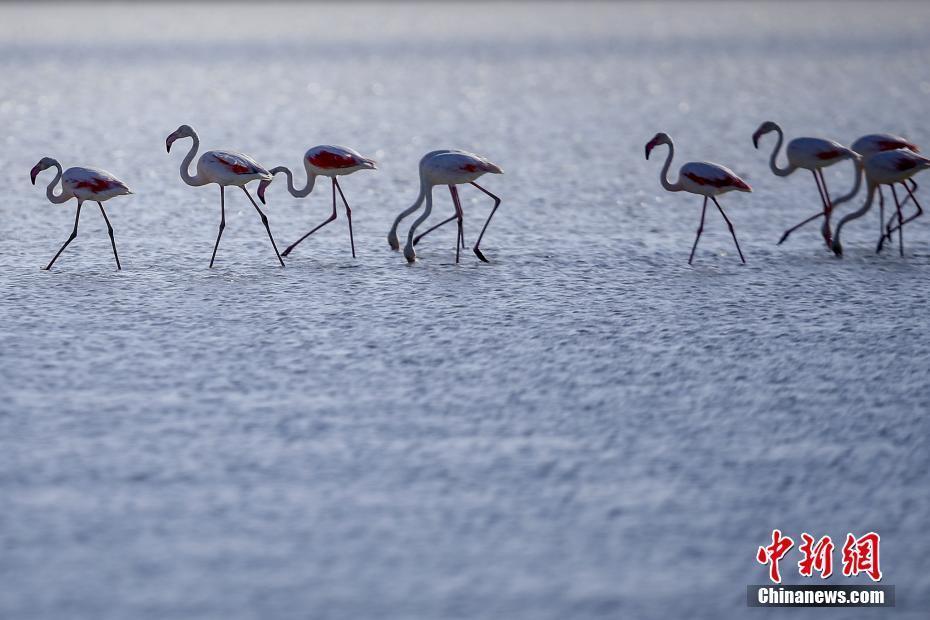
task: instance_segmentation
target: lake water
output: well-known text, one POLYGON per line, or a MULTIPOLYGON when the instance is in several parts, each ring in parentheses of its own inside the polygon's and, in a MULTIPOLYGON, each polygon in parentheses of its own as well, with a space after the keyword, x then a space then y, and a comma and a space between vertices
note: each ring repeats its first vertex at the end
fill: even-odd
MULTIPOLYGON (((930 145, 930 6, 918 3, 772 3, 153 5, 0 5, 0 177, 6 190, 0 205, 0 617, 14 619, 239 618, 726 618, 746 616, 745 586, 767 579, 754 554, 776 527, 793 536, 880 532, 884 583, 897 585, 897 618, 923 618, 930 603, 928 388, 928 218, 907 227, 907 256, 874 253, 875 214, 844 230, 845 259, 830 256, 811 227, 776 247, 780 231, 818 209, 818 196, 808 174, 776 179, 767 168, 771 138, 756 152, 749 137, 762 120, 777 120, 788 136, 821 135, 849 143, 864 132, 891 131, 930 145), (226 230, 214 270, 207 269, 220 214, 216 189, 186 187, 177 172, 187 141, 165 154, 164 138, 183 122, 196 128, 205 148, 241 149, 266 165, 296 165, 311 144, 345 144, 379 160, 380 170, 353 174, 341 183, 353 210, 358 259, 352 260, 343 215, 278 266, 258 218, 241 192, 229 192, 226 230), (417 194, 417 159, 435 148, 463 148, 483 154, 506 170, 480 182, 504 200, 482 244, 490 265, 468 253, 454 266, 454 230, 444 228, 419 245, 421 261, 410 266, 384 240, 391 221, 417 194), (644 161, 643 144, 659 130, 677 139, 677 163, 702 158, 731 166, 756 191, 722 197, 749 262, 741 266, 720 216, 712 212, 692 268, 686 262, 699 216, 700 198, 662 191, 657 178, 665 152, 644 161), (117 274, 99 211, 85 208, 79 235, 50 273, 41 270, 70 232, 75 205, 51 206, 27 174, 42 156, 111 170, 137 192, 107 203, 124 269, 117 274)), ((329 185, 302 200, 290 198, 279 179, 268 191, 271 227, 282 248, 329 215, 329 185)), ((491 205, 484 194, 464 187, 466 240, 472 244, 491 205)), ((835 194, 852 182, 846 162, 826 174, 835 194)), ((787 582, 798 582, 796 548, 781 565, 787 582)), ((436 190, 436 218, 453 213, 447 191, 436 190)), ((810 609, 768 613, 777 618, 820 618, 810 609)), ((843 617, 886 617, 860 608, 843 617)), ((835 575, 831 583, 868 583, 835 575)))

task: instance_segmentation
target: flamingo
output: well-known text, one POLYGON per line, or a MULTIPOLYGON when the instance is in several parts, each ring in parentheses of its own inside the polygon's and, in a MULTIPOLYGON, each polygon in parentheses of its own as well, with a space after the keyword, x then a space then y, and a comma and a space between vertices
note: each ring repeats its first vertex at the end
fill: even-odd
MULTIPOLYGON (((889 237, 896 229, 899 233, 899 246, 902 257, 904 252, 902 227, 904 222, 901 213, 901 207, 893 184, 902 183, 919 172, 930 168, 930 159, 908 150, 900 149, 877 153, 866 160, 861 166, 866 177, 868 192, 866 201, 860 209, 842 218, 836 229, 832 245, 832 249, 837 256, 842 256, 843 252, 840 237, 841 228, 849 222, 865 215, 871 207, 876 189, 883 185, 889 185, 896 203, 898 218, 898 226, 888 231, 889 237)), ((917 204, 911 188, 904 184, 906 190, 913 201, 917 204)), ((879 242, 878 250, 880 251, 885 237, 884 233, 879 242)))
POLYGON ((483 262, 489 262, 480 249, 480 243, 494 214, 501 202, 500 198, 475 182, 479 178, 486 173, 503 174, 502 169, 482 156, 459 150, 436 150, 428 153, 421 158, 419 165, 420 191, 413 205, 399 214, 395 220, 388 234, 388 240, 392 249, 399 250, 397 227, 402 220, 420 208, 425 199, 426 205, 423 214, 415 220, 408 233, 404 253, 405 258, 412 264, 416 259, 414 234, 416 230, 430 215, 432 208, 432 188, 437 185, 448 185, 455 208, 455 215, 434 226, 415 239, 417 241, 429 232, 453 220, 457 220, 458 228, 456 251, 456 263, 460 262, 460 249, 464 248, 463 212, 459 197, 457 185, 471 184, 494 200, 494 205, 473 248, 475 255, 483 262))
POLYGON ((708 198, 713 201, 726 222, 742 262, 746 262, 738 242, 733 225, 715 197, 730 191, 752 192, 751 187, 731 170, 723 166, 708 162, 688 162, 681 166, 679 173, 679 180, 673 184, 668 179, 668 174, 674 154, 674 145, 672 140, 666 133, 657 133, 645 146, 645 154, 647 161, 653 149, 660 144, 668 145, 669 149, 665 163, 660 173, 660 180, 663 187, 670 192, 684 191, 704 196, 701 218, 688 263, 692 264, 695 251, 703 229, 708 198))
MULTIPOLYGON (((303 161, 307 176, 306 186, 299 190, 294 186, 292 172, 285 166, 274 167, 268 172, 273 176, 280 173, 286 174, 288 190, 293 197, 303 198, 311 193, 317 176, 329 176, 332 180, 332 197, 333 211, 329 218, 315 227, 287 248, 281 255, 288 256, 295 247, 316 231, 337 218, 336 191, 338 190, 344 204, 349 227, 351 249, 353 258, 356 257, 352 227, 351 211, 336 177, 351 174, 359 170, 377 169, 375 160, 364 157, 351 148, 327 145, 311 147, 305 154, 303 161)), ((272 180, 261 180, 257 193, 261 201, 265 205, 265 191, 272 180)))
POLYGON ((203 153, 197 161, 197 174, 193 176, 189 173, 189 167, 198 150, 200 142, 197 133, 189 125, 181 125, 177 130, 169 135, 166 140, 166 150, 170 153, 171 146, 178 138, 192 138, 192 146, 180 165, 180 175, 183 181, 192 187, 213 183, 219 185, 221 196, 221 217, 218 234, 209 265, 212 268, 223 231, 225 227, 225 186, 239 186, 247 196, 260 216, 280 264, 284 268, 284 263, 278 250, 270 229, 267 216, 258 206, 246 188, 246 184, 254 180, 271 180, 272 176, 269 172, 249 156, 237 152, 213 150, 203 153))
POLYGON ((79 219, 83 202, 89 200, 97 203, 106 224, 118 270, 122 270, 116 247, 113 228, 101 203, 114 197, 133 193, 127 185, 110 173, 99 169, 78 167, 73 167, 62 172, 62 166, 57 160, 45 156, 32 168, 30 173, 32 184, 35 185, 38 173, 53 166, 58 171, 47 187, 46 194, 49 201, 54 204, 62 204, 73 197, 78 201, 72 233, 45 268, 49 270, 64 250, 77 236, 79 219), (60 179, 62 186, 61 194, 53 193, 60 179))
POLYGON ((852 150, 834 141, 820 138, 804 137, 794 139, 789 142, 786 149, 788 166, 780 169, 777 164, 777 158, 784 139, 783 132, 779 125, 771 121, 766 121, 759 126, 752 136, 754 146, 758 149, 760 137, 772 131, 778 132, 778 139, 770 157, 770 168, 776 175, 786 177, 798 169, 810 170, 814 177, 823 206, 823 212, 809 218, 785 231, 778 244, 782 244, 792 232, 821 216, 825 218, 822 228, 822 235, 828 248, 831 244, 830 217, 834 205, 831 201, 822 170, 845 159, 858 159, 858 155, 852 150))
MULTIPOLYGON (((876 153, 892 150, 905 149, 919 154, 919 148, 904 138, 891 134, 869 134, 858 138, 851 147, 864 161, 876 153)), ((879 197, 880 217, 880 238, 890 237, 889 231, 896 216, 894 214, 885 225, 884 222, 884 197, 880 184, 877 189, 879 197)), ((855 186, 848 194, 832 201, 834 208, 852 199, 858 192, 861 182, 862 173, 856 176, 855 186)), ((907 184, 910 184, 910 194, 917 191, 917 183, 911 178, 901 183, 908 190, 907 184)), ((919 204, 915 203, 917 213, 903 220, 903 223, 908 223, 922 214, 922 210, 919 204)), ((901 203, 902 208, 911 198, 909 194, 901 203)))

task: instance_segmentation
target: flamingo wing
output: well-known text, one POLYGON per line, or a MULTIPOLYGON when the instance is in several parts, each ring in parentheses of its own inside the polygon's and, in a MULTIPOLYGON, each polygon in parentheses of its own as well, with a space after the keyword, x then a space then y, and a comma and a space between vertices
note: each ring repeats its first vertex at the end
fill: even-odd
POLYGON ((270 175, 267 170, 250 157, 240 153, 225 151, 211 151, 210 153, 217 162, 234 174, 239 175, 251 174, 270 175))
POLYGON ((747 190, 751 190, 750 186, 730 169, 724 166, 708 162, 691 162, 681 167, 680 175, 689 179, 700 186, 708 186, 720 189, 729 188, 747 190))
POLYGON ((63 175, 63 182, 73 189, 84 190, 97 194, 108 191, 120 190, 127 193, 132 192, 126 184, 110 173, 101 169, 74 167, 67 170, 63 175))

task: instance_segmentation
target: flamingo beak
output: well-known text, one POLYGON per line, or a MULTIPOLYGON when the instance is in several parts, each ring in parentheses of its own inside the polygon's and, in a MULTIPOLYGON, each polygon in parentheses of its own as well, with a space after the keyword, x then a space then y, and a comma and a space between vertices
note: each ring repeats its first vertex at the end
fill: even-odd
POLYGON ((263 205, 266 204, 265 194, 266 188, 270 185, 271 181, 264 180, 260 182, 257 192, 259 198, 263 205))
POLYGON ((36 179, 38 174, 41 170, 41 169, 38 164, 32 168, 30 174, 31 180, 33 185, 35 185, 36 179))
POLYGON ((651 152, 655 145, 654 141, 651 141, 645 145, 645 157, 647 161, 650 157, 651 152))
POLYGON ((170 150, 173 143, 178 137, 176 133, 172 133, 167 137, 166 142, 166 152, 170 153, 170 150))
POLYGON ((758 149, 758 142, 761 134, 758 130, 753 134, 752 138, 753 142, 755 148, 758 149))

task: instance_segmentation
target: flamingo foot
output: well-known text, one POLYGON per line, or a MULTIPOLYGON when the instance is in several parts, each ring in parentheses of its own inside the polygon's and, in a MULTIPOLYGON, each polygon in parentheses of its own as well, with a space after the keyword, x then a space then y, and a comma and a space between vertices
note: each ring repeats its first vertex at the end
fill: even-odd
POLYGON ((474 247, 473 251, 478 258, 483 262, 487 263, 491 263, 490 262, 484 255, 478 247, 474 247))
POLYGON ((776 245, 780 245, 786 241, 789 236, 791 231, 786 231, 779 240, 776 245))

